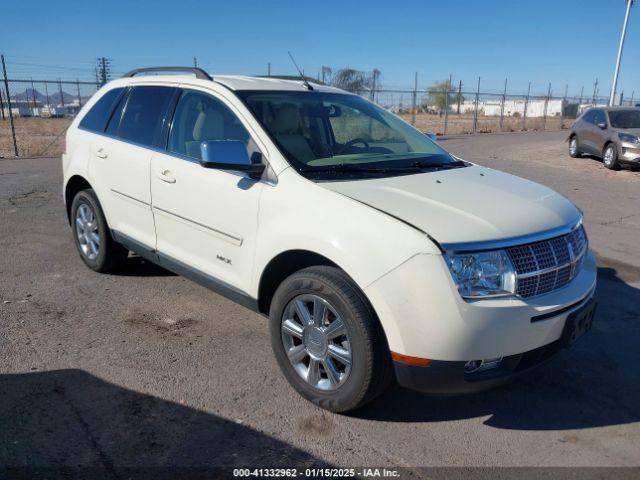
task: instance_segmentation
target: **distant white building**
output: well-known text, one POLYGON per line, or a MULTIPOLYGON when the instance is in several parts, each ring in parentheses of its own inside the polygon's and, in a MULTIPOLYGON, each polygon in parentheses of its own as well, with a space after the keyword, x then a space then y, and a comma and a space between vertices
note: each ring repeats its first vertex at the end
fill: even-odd
MULTIPOLYGON (((545 117, 545 102, 546 104, 546 115, 549 117, 561 115, 563 110, 567 105, 567 101, 562 99, 550 99, 547 104, 546 100, 534 99, 527 102, 523 99, 511 100, 506 99, 504 103, 504 116, 523 116, 526 107, 527 118, 545 117)), ((501 113, 502 103, 501 99, 492 99, 490 100, 480 100, 478 103, 478 110, 488 116, 499 116, 501 113)), ((465 100, 460 107, 460 113, 473 113, 476 107, 474 101, 465 100)), ((458 109, 456 105, 452 105, 452 110, 458 109)))

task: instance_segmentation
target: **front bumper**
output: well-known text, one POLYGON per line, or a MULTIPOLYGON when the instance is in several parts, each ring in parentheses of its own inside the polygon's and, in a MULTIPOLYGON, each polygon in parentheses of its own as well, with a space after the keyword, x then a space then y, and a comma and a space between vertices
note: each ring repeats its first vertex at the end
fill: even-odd
MULTIPOLYGON (((553 342, 530 351, 504 357, 494 366, 488 369, 470 372, 464 369, 467 362, 461 361, 433 361, 427 366, 415 366, 397 361, 393 362, 397 381, 401 386, 432 395, 456 395, 472 393, 496 387, 508 383, 545 363, 561 350, 569 347, 571 343, 568 339, 573 329, 566 329, 561 338, 553 342)), ((590 330, 596 304, 592 293, 588 298, 567 309, 570 314, 584 308, 589 311, 586 321, 590 330)))
POLYGON ((619 150, 618 159, 620 162, 638 165, 640 165, 640 148, 637 144, 633 144, 624 142, 620 145, 619 150))
POLYGON ((516 297, 483 299, 468 301, 459 295, 442 256, 425 254, 418 254, 365 288, 365 292, 377 313, 386 335, 390 351, 403 355, 436 361, 465 362, 472 360, 512 356, 531 351, 552 343, 560 338, 567 318, 571 312, 568 308, 588 298, 595 291, 597 271, 594 255, 589 251, 584 260, 580 273, 566 286, 553 292, 526 300, 516 297))

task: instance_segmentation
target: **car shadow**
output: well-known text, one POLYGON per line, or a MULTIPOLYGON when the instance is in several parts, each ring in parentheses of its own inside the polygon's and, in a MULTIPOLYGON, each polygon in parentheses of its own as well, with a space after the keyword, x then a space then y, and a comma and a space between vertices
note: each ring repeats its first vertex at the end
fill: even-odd
POLYGON ((466 396, 450 397, 431 397, 397 387, 358 413, 359 417, 372 420, 406 422, 438 422, 489 416, 483 423, 498 428, 524 430, 555 430, 576 429, 625 424, 640 421, 640 371, 637 367, 640 362, 640 290, 622 280, 615 268, 599 268, 598 275, 599 283, 596 296, 599 305, 592 330, 575 344, 571 349, 560 352, 556 357, 533 373, 501 388, 466 396))
MULTIPOLYGON (((640 166, 632 164, 626 163, 624 163, 620 165, 621 169, 625 170, 636 171, 640 171, 640 166)), ((590 154, 582 154, 581 158, 586 159, 592 160, 600 163, 604 166, 602 158, 598 156, 590 154)))
POLYGON ((72 478, 163 478, 222 477, 216 467, 249 466, 283 466, 302 469, 312 466, 327 466, 311 455, 288 444, 237 422, 227 420, 218 416, 153 396, 133 391, 102 380, 82 370, 69 369, 33 373, 0 375, 0 478, 49 478, 61 476, 72 478))
POLYGON ((131 254, 124 265, 111 273, 117 276, 146 277, 178 276, 176 274, 146 259, 135 254, 131 254))

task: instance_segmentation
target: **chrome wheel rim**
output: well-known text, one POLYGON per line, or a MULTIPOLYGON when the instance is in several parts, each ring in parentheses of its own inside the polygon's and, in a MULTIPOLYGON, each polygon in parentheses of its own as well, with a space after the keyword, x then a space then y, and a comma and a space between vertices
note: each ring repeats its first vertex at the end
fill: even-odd
POLYGON ((574 137, 570 142, 570 153, 571 155, 575 155, 577 151, 577 141, 574 137))
POLYGON ((76 235, 82 254, 90 260, 94 260, 98 256, 100 247, 100 239, 98 229, 98 225, 96 217, 92 209, 88 204, 83 203, 76 209, 75 222, 75 227, 76 235))
POLYGON ((612 147, 609 147, 605 150, 604 161, 606 165, 611 165, 613 162, 614 152, 612 147))
POLYGON ((352 363, 352 353, 351 344, 345 323, 332 305, 321 297, 311 294, 304 294, 295 297, 286 305, 281 321, 281 336, 286 355, 297 374, 307 383, 317 389, 326 391, 338 389, 346 380, 350 374, 352 363))

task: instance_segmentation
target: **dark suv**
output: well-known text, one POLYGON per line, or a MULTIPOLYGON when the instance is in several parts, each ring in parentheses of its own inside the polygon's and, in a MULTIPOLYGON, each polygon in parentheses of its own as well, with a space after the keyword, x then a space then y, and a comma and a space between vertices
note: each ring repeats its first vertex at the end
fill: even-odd
POLYGON ((568 139, 569 143, 569 153, 571 157, 579 157, 583 154, 589 154, 602 158, 605 166, 610 169, 618 169, 621 164, 626 164, 640 166, 640 108, 618 107, 599 107, 589 109, 577 119, 573 125, 568 139))

